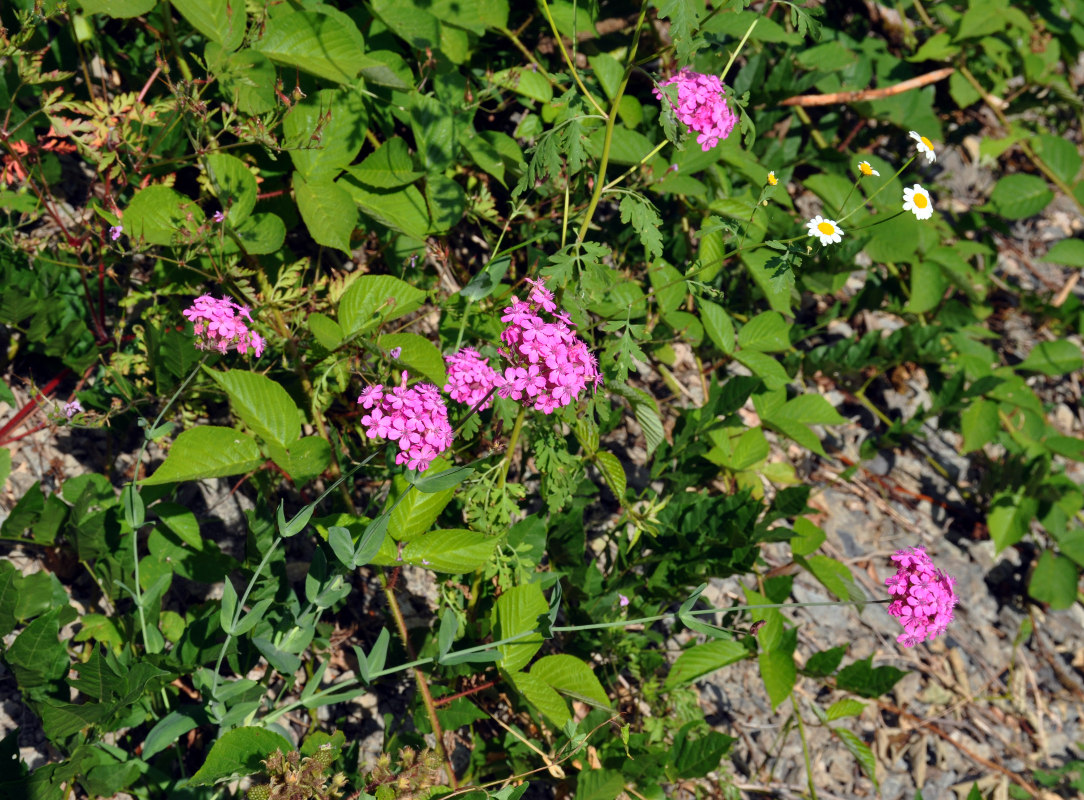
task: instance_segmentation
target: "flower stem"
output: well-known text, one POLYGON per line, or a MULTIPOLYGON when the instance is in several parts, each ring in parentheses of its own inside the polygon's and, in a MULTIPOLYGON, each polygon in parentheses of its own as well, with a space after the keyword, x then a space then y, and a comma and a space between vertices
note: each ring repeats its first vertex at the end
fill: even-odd
POLYGON ((506 481, 507 475, 521 432, 526 413, 526 407, 521 407, 518 414, 512 431, 509 440, 504 459, 502 461, 497 486, 499 490, 504 488, 506 481))
MULTIPOLYGON (((547 0, 542 0, 541 4, 543 12, 550 26, 557 44, 574 80, 586 98, 601 115, 605 116, 606 112, 585 86, 564 44, 562 36, 555 23, 547 0)), ((641 13, 641 21, 646 10, 646 2, 641 13)), ((639 29, 637 28, 637 38, 639 29)), ((635 50, 635 43, 633 49, 635 50)))

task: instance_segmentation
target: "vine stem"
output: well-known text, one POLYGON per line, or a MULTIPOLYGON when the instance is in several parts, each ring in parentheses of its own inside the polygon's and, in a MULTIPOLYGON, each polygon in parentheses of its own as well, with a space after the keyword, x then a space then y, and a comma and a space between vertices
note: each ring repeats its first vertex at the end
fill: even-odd
MULTIPOLYGON (((576 240, 577 245, 582 243, 589 228, 603 191, 606 171, 608 165, 618 107, 625 91, 635 63, 635 55, 638 49, 639 40, 648 5, 644 2, 637 21, 632 44, 629 51, 622 80, 613 98, 611 109, 608 115, 600 107, 599 111, 606 115, 606 124, 603 147, 594 189, 576 240)), ((543 6, 553 26, 548 6, 543 0, 543 6)), ((581 83, 581 88, 586 92, 581 83)))
POLYGON ((518 414, 512 431, 509 440, 508 446, 500 467, 500 473, 497 484, 498 490, 504 489, 508 472, 512 458, 521 433, 526 413, 526 407, 521 407, 518 414))
MULTIPOLYGON (((438 718, 434 701, 424 674, 418 666, 412 666, 415 681, 425 706, 428 718, 433 731, 436 743, 435 749, 438 756, 445 762, 450 784, 454 790, 459 788, 453 764, 444 746, 443 731, 438 718)), ((409 658, 416 661, 416 654, 410 641, 404 618, 393 589, 382 568, 377 575, 400 637, 409 658)))

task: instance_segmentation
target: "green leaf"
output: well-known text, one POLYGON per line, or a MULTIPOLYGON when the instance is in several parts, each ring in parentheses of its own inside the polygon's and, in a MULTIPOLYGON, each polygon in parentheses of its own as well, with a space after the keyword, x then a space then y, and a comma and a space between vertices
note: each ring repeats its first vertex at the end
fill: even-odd
POLYGON ((352 196, 337 183, 324 179, 309 183, 296 171, 293 177, 293 187, 301 215, 311 236, 319 244, 339 250, 350 256, 350 239, 358 220, 352 196))
POLYGON ((72 736, 77 733, 100 721, 111 712, 111 706, 104 704, 87 704, 79 705, 67 703, 58 703, 46 702, 41 707, 41 715, 43 726, 47 736, 59 740, 72 736))
POLYGON ((745 250, 741 255, 742 262, 758 287, 764 294, 771 308, 776 311, 785 314, 790 314, 792 293, 795 285, 793 270, 784 263, 781 257, 769 248, 745 250))
POLYGON ((848 648, 847 644, 815 653, 811 656, 802 670, 803 674, 813 677, 826 677, 837 669, 848 648))
POLYGON ((921 261, 911 266, 910 279, 911 295, 905 307, 905 311, 917 314, 928 312, 937 307, 942 301, 948 281, 942 269, 938 264, 927 261, 921 261))
POLYGON ((553 89, 546 77, 542 74, 519 66, 498 71, 490 76, 489 82, 493 85, 511 90, 524 96, 542 103, 548 103, 553 100, 553 89))
POLYGON ((665 683, 665 689, 669 691, 692 683, 701 677, 728 665, 745 659, 749 654, 745 646, 734 640, 715 639, 695 646, 682 652, 671 669, 665 683))
POLYGON ((113 18, 130 18, 146 14, 154 8, 157 0, 77 0, 86 14, 103 13, 113 18))
POLYGON ((782 389, 790 380, 781 364, 772 356, 753 350, 741 350, 734 354, 735 359, 749 369, 755 376, 760 378, 769 390, 782 389))
POLYGON ((348 88, 335 90, 322 90, 294 105, 282 119, 284 145, 290 149, 290 156, 296 170, 308 183, 321 187, 338 176, 340 172, 356 158, 363 146, 368 117, 364 99, 360 93, 348 88))
POLYGON ((320 437, 315 435, 301 438, 287 448, 285 459, 275 461, 285 470, 293 481, 298 484, 304 483, 319 476, 330 466, 332 458, 331 448, 328 442, 320 437))
POLYGON ((319 312, 315 312, 308 315, 307 322, 310 330, 317 341, 321 346, 330 351, 336 350, 344 338, 344 333, 339 324, 326 315, 319 312))
POLYGON ((708 335, 716 346, 726 355, 733 355, 735 348, 735 333, 733 324, 729 316, 722 307, 712 302, 699 298, 697 302, 700 309, 700 318, 708 335))
POLYGON ((445 573, 464 574, 485 566, 489 561, 500 538, 465 529, 448 529, 429 532, 409 542, 402 550, 402 558, 403 562, 445 573))
POLYGON ((199 426, 181 433, 174 442, 164 463, 148 478, 143 481, 143 486, 242 474, 258 468, 264 460, 255 441, 249 436, 235 429, 215 426, 199 426))
POLYGON ((653 259, 661 258, 663 250, 663 243, 661 231, 662 221, 657 210, 651 202, 639 194, 630 193, 623 196, 619 205, 621 222, 625 224, 631 223, 648 255, 653 259))
POLYGON ((1044 261, 1071 266, 1084 268, 1084 239, 1064 239, 1054 244, 1041 259, 1044 261))
POLYGON ((595 456, 597 464, 611 490, 619 502, 623 504, 627 485, 627 478, 623 467, 617 456, 607 451, 598 451, 595 456))
POLYGON ((507 0, 476 0, 470 3, 463 3, 459 0, 433 0, 425 4, 427 10, 445 22, 472 31, 480 36, 487 29, 499 29, 507 26, 509 14, 509 5, 507 0))
MULTIPOLYGON (((266 56, 249 47, 227 56, 218 73, 223 95, 237 104, 239 110, 248 114, 264 114, 276 108, 277 100, 274 92, 276 77, 275 67, 266 56)), ((207 47, 208 61, 213 61, 210 53, 218 44, 209 43, 207 47)))
POLYGON ((769 650, 762 650, 758 655, 758 663, 762 680, 767 691, 773 710, 791 695, 797 675, 793 654, 797 641, 797 629, 792 628, 784 631, 775 647, 769 650))
POLYGON ((5 636, 15 629, 16 620, 16 607, 18 602, 23 577, 9 560, 0 561, 0 636, 5 636))
POLYGON ((363 213, 385 227, 397 231, 417 240, 424 240, 428 234, 430 224, 427 204, 425 198, 417 187, 412 185, 392 190, 374 190, 357 183, 351 176, 340 181, 339 185, 348 191, 354 201, 363 213))
POLYGON ((1031 521, 1036 515, 1038 508, 1038 498, 1017 491, 1016 493, 1000 492, 992 498, 987 516, 987 526, 997 552, 1020 541, 1027 532, 1031 521))
POLYGON ((829 706, 825 714, 829 722, 842 719, 845 717, 857 717, 867 705, 860 700, 856 700, 852 697, 845 697, 841 700, 837 700, 829 706))
POLYGON ((665 439, 662 423, 653 399, 650 403, 643 402, 635 404, 635 417, 644 434, 649 457, 665 439))
POLYGON ((229 396, 232 411, 255 433, 266 441, 285 447, 292 445, 299 439, 301 432, 300 410, 282 386, 261 373, 244 370, 228 370, 223 372, 207 369, 207 373, 229 396))
POLYGON ((986 444, 992 441, 1000 429, 1000 421, 998 415, 998 404, 981 398, 977 398, 961 412, 961 433, 963 437, 961 452, 966 453, 981 449, 986 444))
POLYGON ((690 736, 693 730, 702 723, 692 721, 685 724, 675 735, 668 757, 678 777, 688 779, 703 778, 710 772, 717 769, 723 756, 736 739, 716 731, 709 730, 695 739, 690 736))
POLYGON ((874 699, 887 693, 907 672, 891 666, 871 667, 872 655, 863 660, 854 662, 841 670, 837 675, 837 688, 844 691, 849 691, 870 699, 874 699))
POLYGON ((148 762, 153 756, 179 741, 181 736, 196 728, 209 722, 206 713, 201 707, 192 705, 184 705, 171 712, 157 722, 147 735, 142 746, 141 757, 148 762))
MULTIPOLYGON (((393 493, 388 499, 387 508, 395 507, 390 513, 388 528, 390 534, 395 541, 409 542, 420 536, 431 528, 443 509, 447 506, 455 492, 455 488, 451 487, 442 491, 426 493, 410 489, 406 478, 398 474, 393 481, 393 493), (406 496, 399 500, 405 491, 406 496)), ((449 466, 442 458, 432 461, 430 468, 439 472, 449 466)))
POLYGON ((1032 350, 1024 361, 1017 366, 1017 370, 1029 370, 1053 376, 1063 375, 1084 368, 1084 358, 1079 347, 1066 340, 1040 341, 1032 350))
MULTIPOLYGON (((239 227, 235 231, 241 245, 247 253, 254 255, 272 254, 280 250, 285 240, 286 231, 284 223, 280 217, 272 213, 259 213, 251 216, 239 227)), ((227 252, 231 252, 228 245, 227 252)))
POLYGON ((659 17, 669 20, 669 37, 676 47, 679 62, 683 64, 690 62, 693 53, 695 34, 700 22, 700 16, 704 11, 704 5, 694 0, 653 0, 652 4, 657 8, 659 17))
POLYGON ((182 242, 189 240, 205 219, 202 209, 194 202, 170 188, 162 185, 152 185, 136 193, 125 212, 123 221, 126 234, 134 240, 144 240, 147 244, 168 245, 176 239, 182 242))
POLYGON ((790 544, 793 555, 802 556, 815 552, 826 539, 826 534, 822 529, 804 517, 800 517, 794 520, 793 528, 797 536, 790 539, 790 544))
POLYGON ((418 50, 438 49, 441 41, 441 26, 439 20, 423 8, 401 0, 375 0, 372 4, 373 11, 388 28, 412 47, 418 50))
POLYGON ((24 691, 58 681, 66 674, 69 664, 65 646, 59 639, 59 616, 62 608, 54 608, 48 612, 34 620, 17 636, 4 655, 4 659, 13 672, 20 689, 24 691))
POLYGON ((219 44, 227 51, 236 50, 243 42, 246 26, 246 12, 244 0, 173 0, 172 5, 193 27, 209 39, 219 44))
POLYGON ((436 234, 444 234, 462 219, 466 208, 466 192, 457 182, 439 174, 431 175, 426 179, 425 190, 431 221, 429 233, 436 234))
MULTIPOLYGON (((865 599, 865 595, 857 584, 851 571, 847 565, 827 556, 813 555, 798 559, 827 589, 841 601, 852 601, 865 599)), ((859 604, 859 611, 863 606, 859 604)))
POLYGON ((398 318, 419 308, 425 297, 424 292, 397 278, 386 275, 364 275, 352 282, 340 300, 338 310, 338 320, 347 336, 351 335, 365 328, 376 316, 381 322, 398 318))
POLYGON ((782 315, 774 311, 766 311, 752 318, 741 329, 738 335, 738 344, 743 348, 764 352, 774 352, 788 350, 791 346, 789 335, 791 326, 785 321, 782 315))
POLYGON ((544 656, 532 665, 530 673, 561 694, 599 708, 611 708, 611 703, 591 667, 581 659, 567 654, 544 656))
POLYGON ((1065 138, 1049 134, 1043 134, 1033 139, 1033 145, 1038 154, 1055 175, 1065 183, 1070 185, 1074 183, 1082 165, 1082 158, 1077 145, 1065 138))
POLYGON ((854 733, 843 728, 831 728, 832 732, 840 739, 859 764, 863 772, 873 783, 875 788, 879 788, 876 772, 876 758, 869 747, 854 733))
POLYGON ((322 11, 299 11, 277 14, 268 21, 264 34, 256 45, 258 50, 277 63, 298 68, 316 76, 344 84, 351 84, 363 68, 372 64, 372 59, 365 56, 364 40, 356 25, 350 17, 323 4, 322 11))
MULTIPOLYGON (((538 625, 538 617, 548 612, 549 606, 538 582, 516 586, 500 595, 496 602, 496 611, 501 639, 507 638, 536 629, 538 625)), ((543 638, 540 632, 499 647, 501 668, 510 673, 517 672, 524 668, 541 646, 543 638)))
POLYGON ((368 187, 387 189, 392 189, 411 184, 425 174, 414 170, 414 165, 406 141, 399 136, 387 140, 376 150, 365 158, 359 165, 347 167, 347 171, 360 183, 368 187))
POLYGON ((292 744, 279 734, 266 729, 254 727, 241 727, 226 732, 214 743, 204 763, 188 782, 187 786, 208 786, 233 777, 248 775, 263 771, 262 761, 278 749, 285 754, 293 750, 292 744))
POLYGON ((230 155, 215 152, 207 155, 205 161, 207 175, 222 207, 227 210, 227 218, 234 226, 239 225, 249 217, 256 203, 258 189, 255 177, 240 159, 230 155))
POLYGON ((554 689, 537 676, 524 672, 516 672, 510 676, 513 684, 518 692, 533 706, 540 711, 557 727, 563 727, 571 718, 566 702, 554 689))
POLYGON ((995 185, 988 204, 997 214, 1008 219, 1024 219, 1035 215, 1042 211, 1053 198, 1053 193, 1042 178, 1032 175, 1017 173, 1002 177, 995 185))
POLYGON ((1053 610, 1063 610, 1071 607, 1076 601, 1079 576, 1076 565, 1068 558, 1057 555, 1049 550, 1044 550, 1041 555, 1029 582, 1028 592, 1031 597, 1041 602, 1048 603, 1053 610))

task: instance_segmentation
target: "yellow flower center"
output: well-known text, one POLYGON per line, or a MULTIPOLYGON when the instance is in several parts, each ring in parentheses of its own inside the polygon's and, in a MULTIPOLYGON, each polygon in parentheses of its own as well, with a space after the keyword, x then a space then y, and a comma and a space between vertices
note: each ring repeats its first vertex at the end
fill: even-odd
POLYGON ((835 227, 830 223, 825 221, 818 224, 817 228, 822 234, 827 235, 833 235, 835 232, 835 227))
POLYGON ((922 143, 928 148, 932 151, 934 148, 932 142, 924 136, 920 136, 922 143))
POLYGON ((925 209, 929 205, 928 198, 924 194, 916 192, 913 196, 913 203, 917 208, 921 209, 925 209))
POLYGON ((767 180, 770 185, 775 185, 779 182, 774 174, 774 172, 770 172, 767 177, 767 180))
POLYGON ((860 171, 865 175, 872 175, 872 168, 867 162, 863 162, 859 164, 860 171))

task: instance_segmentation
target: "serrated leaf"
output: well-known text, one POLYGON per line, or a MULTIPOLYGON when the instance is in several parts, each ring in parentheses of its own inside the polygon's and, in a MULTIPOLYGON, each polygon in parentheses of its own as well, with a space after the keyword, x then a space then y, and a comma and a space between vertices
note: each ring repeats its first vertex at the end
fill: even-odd
POLYGON ((1036 215, 1048 205, 1054 195, 1042 178, 1034 175, 1016 173, 999 178, 990 197, 989 204, 997 214, 1008 219, 1023 219, 1036 215))
POLYGON ((142 240, 149 244, 170 245, 175 239, 183 242, 192 236, 205 219, 204 211, 194 202, 167 186, 153 185, 138 191, 125 210, 124 223, 125 233, 134 240, 142 240))
POLYGON ((293 400, 282 386, 270 378, 260 373, 247 370, 227 370, 222 372, 206 369, 207 373, 228 395, 233 413, 238 417, 256 434, 266 441, 285 447, 292 445, 299 439, 301 432, 300 412, 293 400))
POLYGON ((1084 368, 1084 357, 1079 346, 1063 339, 1052 341, 1044 341, 1037 343, 1023 362, 1018 365, 1016 369, 1034 371, 1053 376, 1063 375, 1084 368))
POLYGON ((269 19, 262 38, 255 45, 256 49, 277 63, 298 68, 316 76, 344 84, 351 84, 364 67, 373 65, 373 60, 365 55, 364 40, 352 18, 325 5, 321 11, 298 11, 276 14, 269 19))
POLYGON ((581 659, 566 653, 542 657, 531 666, 530 674, 540 679, 561 694, 599 708, 610 708, 610 700, 591 667, 581 659))
POLYGON ((789 337, 790 326, 785 320, 782 315, 775 311, 768 311, 757 315, 748 321, 740 330, 737 340, 740 347, 761 352, 776 352, 790 349, 791 345, 789 337))
POLYGON ((526 672, 516 672, 510 676, 513 684, 518 692, 533 706, 544 714, 552 723, 558 727, 565 725, 571 718, 566 701, 550 686, 538 677, 526 672))
POLYGON ((392 189, 411 184, 423 176, 424 172, 416 171, 406 141, 400 137, 394 137, 385 141, 379 148, 369 155, 358 165, 347 167, 347 171, 360 183, 373 188, 392 189))
POLYGON ((215 426, 200 426, 182 432, 174 442, 164 463, 149 477, 141 483, 145 486, 242 474, 260 467, 265 462, 256 443, 250 436, 234 429, 215 426))
POLYGON ((241 160, 225 153, 216 152, 206 155, 205 162, 208 179, 230 223, 236 226, 244 222, 251 214, 257 199, 257 180, 241 160))
POLYGON ((405 282, 389 275, 363 275, 352 282, 340 300, 338 311, 338 320, 347 336, 352 335, 376 319, 383 321, 395 319, 416 310, 425 298, 425 293, 405 282))
POLYGON ((244 0, 173 0, 172 6, 197 30, 209 39, 219 44, 227 51, 236 50, 242 43, 246 28, 246 10, 244 0))
POLYGON ((604 476, 608 485, 620 503, 623 503, 627 484, 626 474, 620 460, 612 453, 605 451, 598 451, 595 456, 597 465, 604 476))
POLYGON ((722 307, 712 302, 699 298, 697 302, 700 309, 700 317, 705 331, 714 344, 726 355, 734 355, 736 340, 734 326, 729 316, 722 307))

